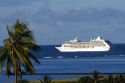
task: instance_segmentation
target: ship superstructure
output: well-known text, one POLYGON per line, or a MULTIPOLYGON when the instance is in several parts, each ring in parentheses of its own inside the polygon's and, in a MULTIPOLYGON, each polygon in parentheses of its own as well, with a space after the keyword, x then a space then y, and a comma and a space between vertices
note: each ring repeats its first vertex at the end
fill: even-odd
POLYGON ((99 36, 95 39, 91 39, 90 41, 86 42, 82 42, 77 40, 77 38, 73 39, 75 40, 66 41, 63 45, 62 43, 61 47, 56 47, 56 49, 57 49, 61 52, 77 52, 92 51, 109 51, 110 49, 110 47, 108 43, 103 39, 102 40, 100 36, 99 36))

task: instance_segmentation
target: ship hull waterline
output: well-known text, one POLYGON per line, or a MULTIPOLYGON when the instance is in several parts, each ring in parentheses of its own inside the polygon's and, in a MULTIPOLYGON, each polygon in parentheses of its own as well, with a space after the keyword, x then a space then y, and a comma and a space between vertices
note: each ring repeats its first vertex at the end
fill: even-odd
POLYGON ((109 48, 67 48, 55 47, 55 48, 61 52, 104 52, 109 51, 109 48))

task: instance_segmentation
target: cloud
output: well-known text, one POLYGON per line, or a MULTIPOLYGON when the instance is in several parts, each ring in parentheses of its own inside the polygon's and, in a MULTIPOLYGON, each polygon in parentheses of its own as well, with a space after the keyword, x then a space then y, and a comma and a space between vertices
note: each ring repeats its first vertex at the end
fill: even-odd
POLYGON ((41 2, 45 2, 46 4, 46 0, 1 0, 0 3, 0 7, 10 7, 21 6, 26 5, 32 3, 41 2))
POLYGON ((118 20, 116 19, 123 21, 123 20, 125 17, 125 12, 123 11, 113 9, 109 8, 104 8, 100 10, 99 8, 99 10, 95 8, 90 8, 88 9, 74 10, 70 10, 70 11, 66 13, 64 18, 67 18, 67 20, 64 19, 65 21, 70 22, 75 22, 88 21, 92 21, 98 23, 109 23, 113 20, 118 20))
POLYGON ((2 21, 2 23, 13 23, 15 19, 19 18, 23 20, 24 21, 30 20, 34 17, 32 16, 37 13, 39 10, 40 9, 46 7, 47 7, 48 3, 47 0, 36 0, 38 1, 34 0, 36 1, 32 0, 18 0, 20 1, 14 0, 9 1, 11 0, 6 1, 8 0, 3 1, 5 0, 1 1, 0 0, 0 4, 3 4, 1 5, 0 5, 0 9, 1 13, 0 14, 0 18, 2 21), (30 17, 31 19, 29 19, 30 17))
MULTIPOLYGON (((16 0, 2 0, 4 1, 0 1, 2 3, 0 3, 0 9, 2 13, 0 14, 0 18, 2 19, 6 19, 10 22, 13 22, 14 19, 19 18, 25 21, 31 21, 35 23, 39 23, 52 25, 54 26, 59 24, 68 23, 86 22, 92 22, 105 24, 115 22, 121 23, 125 23, 124 18, 125 20, 125 11, 113 9, 111 8, 86 8, 84 9, 78 6, 77 6, 73 8, 68 11, 64 12, 56 12, 53 10, 49 8, 49 5, 48 0, 16 0), (1 6, 5 6, 3 7, 1 7, 1 6)), ((7 22, 7 23, 9 22, 5 21, 3 22, 7 22)))
POLYGON ((45 23, 47 24, 54 25, 59 23, 57 22, 66 23, 70 23, 85 22, 92 22, 104 24, 110 23, 109 24, 113 22, 113 23, 116 22, 121 24, 125 23, 125 11, 118 10, 109 8, 104 8, 100 9, 94 8, 89 8, 85 9, 77 8, 78 9, 74 8, 76 9, 72 9, 64 13, 54 12, 53 10, 49 9, 39 9, 41 10, 37 12, 33 17, 34 17, 33 20, 35 22, 40 23, 38 22, 45 24, 45 23))
MULTIPOLYGON (((2 10, 4 13, 0 15, 3 20, 2 19, 1 24, 13 24, 15 20, 16 19, 18 18, 25 22, 30 24, 32 26, 32 30, 33 30, 37 41, 40 45, 42 41, 42 44, 55 44, 58 42, 64 42, 60 40, 64 40, 72 38, 77 36, 84 39, 90 38, 91 37, 89 36, 94 37, 98 35, 101 35, 113 40, 115 42, 121 42, 123 39, 117 40, 116 41, 114 37, 112 37, 116 32, 115 37, 117 37, 121 36, 119 35, 124 33, 125 25, 125 11, 113 9, 111 8, 86 8, 84 9, 80 7, 73 8, 68 11, 64 12, 57 12, 49 8, 48 4, 46 1, 46 6, 43 2, 40 2, 40 0, 39 1, 34 3, 32 0, 30 1, 32 2, 28 2, 29 0, 25 3, 30 4, 28 5, 26 7, 25 4, 20 3, 20 6, 16 8, 16 6, 10 7, 9 10, 6 7, 5 10, 2 10), (7 11, 12 10, 11 12, 7 12, 7 11), (42 3, 45 5, 41 5, 41 3, 42 3), (24 5, 24 6, 21 6, 22 5, 24 5), (83 36, 84 34, 84 38, 83 36)), ((123 43, 125 40, 124 41, 122 41, 123 43)))
MULTIPOLYGON (((114 42, 125 42, 125 41, 123 38, 117 39, 116 38, 120 37, 123 33, 124 35, 125 23, 125 11, 118 10, 110 8, 104 8, 100 9, 94 8, 90 8, 84 9, 81 8, 77 9, 72 9, 66 12, 60 13, 61 12, 56 12, 50 9, 42 9, 36 13, 33 17, 35 17, 31 20, 33 21, 33 25, 35 24, 40 25, 34 28, 38 28, 43 34, 43 42, 41 39, 40 41, 44 43, 52 44, 55 42, 64 42, 58 40, 64 40, 72 38, 78 36, 82 39, 82 38, 85 39, 93 37, 96 37, 97 35, 101 35, 114 42), (53 41, 46 41, 48 40, 55 40, 53 41), (115 38, 114 36, 115 33, 115 38)), ((36 33, 37 35, 38 36, 39 31, 37 31, 38 33, 36 33)))

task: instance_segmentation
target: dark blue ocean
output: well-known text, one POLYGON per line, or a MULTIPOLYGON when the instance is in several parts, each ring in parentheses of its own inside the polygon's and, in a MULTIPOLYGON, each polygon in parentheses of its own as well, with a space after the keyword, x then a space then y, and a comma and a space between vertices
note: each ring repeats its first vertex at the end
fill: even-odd
MULTIPOLYGON (((124 73, 125 71, 125 44, 112 44, 111 46, 111 50, 107 52, 74 52, 64 53, 60 52, 54 48, 56 47, 54 46, 60 46, 58 45, 41 45, 41 50, 40 48, 39 52, 32 52, 39 60, 41 63, 41 65, 37 64, 33 62, 34 65, 36 70, 36 73, 90 73, 96 70, 103 73, 110 73, 115 72, 124 73)), ((61 76, 52 75, 54 76, 50 76, 54 79, 57 79, 72 78, 80 77, 82 75, 67 75, 69 76, 63 75, 59 75, 61 76)), ((30 76, 23 76, 24 79, 37 80, 42 78, 42 75, 34 75, 30 76)), ((7 77, 3 75, 1 75, 0 80, 0 82, 6 81, 13 80, 13 77, 12 77, 9 79, 5 78, 7 77)), ((3 68, 3 73, 5 70, 5 68, 3 68)))

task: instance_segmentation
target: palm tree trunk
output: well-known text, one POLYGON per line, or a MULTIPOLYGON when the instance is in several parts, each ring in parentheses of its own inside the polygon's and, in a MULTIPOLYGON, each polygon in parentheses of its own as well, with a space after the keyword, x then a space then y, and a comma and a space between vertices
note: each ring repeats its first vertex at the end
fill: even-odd
POLYGON ((22 75, 21 68, 21 64, 22 63, 18 62, 18 67, 19 71, 18 69, 19 75, 20 78, 19 78, 22 82, 22 75))
POLYGON ((18 79, 17 80, 17 75, 16 66, 15 69, 15 83, 17 83, 18 79))
POLYGON ((18 82, 17 76, 16 74, 15 80, 16 78, 16 83, 18 82))
POLYGON ((17 59, 15 62, 15 83, 18 83, 17 71, 17 59))
POLYGON ((94 79, 94 83, 97 83, 97 79, 94 79))

